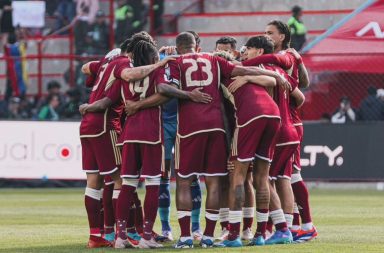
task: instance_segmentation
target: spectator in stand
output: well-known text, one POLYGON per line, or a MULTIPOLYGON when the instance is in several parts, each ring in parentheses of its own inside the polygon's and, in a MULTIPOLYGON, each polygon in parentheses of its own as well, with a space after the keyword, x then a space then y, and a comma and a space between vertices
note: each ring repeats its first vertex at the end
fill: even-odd
POLYGON ((380 120, 384 120, 384 89, 378 89, 377 92, 377 96, 379 99, 381 103, 380 106, 380 113, 381 111, 380 116, 381 114, 380 120))
POLYGON ((82 94, 80 88, 76 87, 67 91, 68 100, 63 107, 62 113, 60 114, 61 118, 72 119, 80 119, 81 115, 78 108, 83 103, 81 99, 82 99, 82 94))
POLYGON ((21 119, 21 115, 19 114, 20 106, 20 98, 16 97, 11 97, 9 101, 7 110, 5 118, 10 119, 21 119))
POLYGON ((296 5, 292 9, 292 16, 288 21, 288 25, 291 31, 291 47, 295 49, 297 50, 295 51, 300 51, 306 41, 306 36, 307 30, 305 26, 302 21, 302 9, 301 7, 296 5))
POLYGON ((8 41, 8 38, 9 34, 14 32, 14 28, 12 22, 12 1, 10 0, 0 0, 1 17, 0 20, 0 35, 2 39, 1 41, 4 46, 8 41))
POLYGON ((164 11, 164 0, 154 0, 154 5, 152 6, 154 13, 154 29, 156 34, 159 35, 163 34, 164 30, 163 23, 163 16, 162 18, 164 11))
MULTIPOLYGON (((74 1, 72 0, 60 0, 57 7, 56 11, 55 11, 54 15, 57 19, 56 25, 55 27, 55 31, 65 26, 66 26, 75 18, 76 14, 76 5, 74 1)), ((68 34, 67 29, 66 31, 61 34, 68 34)))
POLYGON ((60 104, 59 96, 54 94, 53 95, 49 95, 47 101, 48 99, 48 104, 42 107, 38 115, 38 120, 57 121, 59 120, 59 114, 57 111, 58 108, 60 104))
POLYGON ((89 16, 88 15, 89 11, 89 7, 84 5, 77 17, 77 21, 74 28, 74 33, 75 53, 76 55, 80 55, 92 53, 91 51, 92 43, 92 39, 89 35, 88 33, 90 30, 89 16))
POLYGON ((340 106, 334 114, 332 115, 331 122, 335 124, 342 124, 354 122, 356 121, 356 115, 355 111, 351 108, 351 103, 349 98, 347 97, 342 97, 340 101, 340 106))
POLYGON ((133 15, 133 10, 131 6, 127 4, 127 0, 117 0, 117 8, 115 11, 116 28, 115 37, 115 42, 118 46, 119 45, 128 37, 129 29, 129 25, 128 25, 133 19, 134 13, 133 15))
POLYGON ((99 55, 103 55, 107 53, 109 49, 109 35, 108 26, 105 20, 105 15, 103 11, 99 10, 96 15, 96 19, 93 25, 91 25, 90 30, 87 35, 91 37, 92 54, 99 55))
POLYGON ((6 62, 7 79, 7 83, 5 95, 5 100, 7 100, 12 96, 18 96, 23 97, 25 94, 27 89, 28 77, 26 66, 25 54, 26 50, 26 43, 23 41, 18 41, 18 37, 16 33, 11 33, 8 37, 8 42, 4 48, 4 55, 9 57, 6 62))
POLYGON ((382 103, 380 99, 377 95, 377 91, 375 87, 369 87, 367 91, 368 95, 360 104, 359 111, 358 109, 359 115, 359 119, 365 121, 376 121, 381 120, 382 117, 381 112, 382 114, 381 109, 382 103))
POLYGON ((54 80, 50 80, 52 81, 48 82, 47 87, 48 96, 46 97, 40 98, 40 99, 37 103, 36 107, 38 111, 40 111, 42 107, 43 107, 49 104, 49 100, 50 100, 52 96, 56 95, 57 96, 59 100, 59 104, 57 108, 58 111, 61 111, 61 107, 62 108, 65 101, 65 97, 61 92, 61 85, 58 81, 54 80))
POLYGON ((146 18, 148 10, 147 6, 143 4, 142 0, 118 0, 117 2, 118 6, 115 12, 116 27, 115 40, 116 44, 119 45, 127 38, 134 34, 134 33, 138 32, 142 30, 146 22, 146 18))
POLYGON ((99 9, 99 1, 97 0, 74 0, 77 2, 76 9, 77 15, 86 15, 86 19, 89 23, 89 24, 93 24, 95 20, 96 14, 99 9), (86 14, 84 12, 85 8, 87 10, 86 14))

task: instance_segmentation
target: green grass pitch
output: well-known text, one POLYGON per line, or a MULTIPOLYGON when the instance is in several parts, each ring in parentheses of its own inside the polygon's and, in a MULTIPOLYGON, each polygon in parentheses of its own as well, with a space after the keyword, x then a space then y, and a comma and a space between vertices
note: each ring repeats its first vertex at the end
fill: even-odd
MULTIPOLYGON (((83 189, 0 189, 0 252, 14 253, 23 252, 119 252, 127 251, 132 252, 143 252, 144 250, 134 249, 119 250, 109 249, 100 249, 90 250, 85 248, 88 230, 85 209, 83 203, 83 189)), ((224 249, 220 248, 202 249, 196 244, 195 249, 181 251, 236 252, 253 252, 306 253, 311 252, 338 253, 357 252, 361 253, 372 252, 384 252, 384 193, 379 191, 325 190, 311 190, 311 201, 313 218, 319 232, 319 238, 309 243, 276 246, 252 247, 246 247, 235 249, 224 249)), ((179 234, 175 210, 173 204, 171 218, 175 237, 179 234)), ((172 252, 179 251, 171 248, 171 244, 167 244, 163 250, 145 250, 146 251, 172 252)), ((156 231, 160 231, 160 224, 156 222, 156 231)), ((144 190, 140 190, 141 197, 144 190)), ((202 223, 205 221, 202 214, 202 223)))

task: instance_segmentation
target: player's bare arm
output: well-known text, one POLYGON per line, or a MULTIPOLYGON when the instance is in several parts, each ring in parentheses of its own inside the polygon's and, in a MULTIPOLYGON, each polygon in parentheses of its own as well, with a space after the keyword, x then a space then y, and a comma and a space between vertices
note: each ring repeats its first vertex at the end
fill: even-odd
POLYGON ((129 100, 125 101, 125 111, 128 117, 134 114, 138 111, 144 109, 161 105, 169 101, 170 99, 169 97, 159 94, 161 93, 156 93, 151 96, 141 100, 137 101, 133 101, 129 100))
POLYGON ((275 78, 268 76, 238 76, 233 78, 234 81, 228 86, 228 90, 232 93, 236 92, 242 86, 247 83, 253 83, 261 86, 268 87, 275 87, 277 82, 275 78))
POLYGON ((308 72, 302 60, 302 58, 300 54, 294 49, 293 48, 289 48, 287 51, 292 53, 297 61, 298 63, 299 81, 299 87, 301 88, 305 88, 309 87, 310 83, 308 72))
POLYGON ((90 67, 90 66, 92 63, 96 63, 99 61, 92 61, 85 63, 82 67, 81 69, 82 73, 89 75, 91 74, 90 67))
POLYGON ((295 99, 295 103, 297 108, 299 108, 303 105, 305 101, 305 97, 303 93, 301 92, 299 88, 295 88, 295 89, 291 94, 291 98, 295 99))
POLYGON ((173 97, 181 99, 188 99, 198 103, 209 103, 212 101, 212 97, 208 94, 200 91, 204 88, 203 87, 197 88, 191 91, 184 91, 172 86, 173 85, 164 84, 162 84, 158 86, 158 92, 163 95, 170 97, 173 97))
POLYGON ((102 98, 104 99, 98 100, 96 101, 91 104, 84 104, 80 105, 79 110, 82 115, 86 114, 88 112, 102 112, 104 111, 112 105, 112 101, 110 98, 106 97, 102 98))
POLYGON ((278 85, 282 86, 285 90, 291 90, 291 86, 289 82, 282 76, 278 73, 274 71, 264 69, 257 67, 248 67, 236 66, 230 75, 235 76, 240 76, 249 75, 258 76, 263 75, 272 77, 276 79, 278 85))
POLYGON ((139 80, 143 79, 156 69, 160 67, 164 66, 170 61, 176 59, 173 57, 167 57, 162 60, 154 64, 143 66, 131 68, 126 68, 122 70, 121 77, 124 80, 128 82, 139 80))

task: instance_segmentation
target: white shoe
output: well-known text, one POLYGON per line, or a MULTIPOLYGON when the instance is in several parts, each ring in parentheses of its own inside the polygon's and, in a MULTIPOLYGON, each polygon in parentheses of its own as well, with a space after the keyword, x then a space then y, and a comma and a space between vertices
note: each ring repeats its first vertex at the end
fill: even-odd
POLYGON ((131 246, 131 244, 127 241, 129 240, 124 240, 119 237, 116 238, 118 239, 116 239, 114 244, 114 248, 121 249, 126 248, 130 248, 131 246))
POLYGON ((221 232, 220 236, 216 239, 222 241, 227 240, 229 233, 229 229, 228 231, 225 227, 221 232))
POLYGON ((197 241, 201 241, 201 240, 203 236, 202 232, 199 230, 194 231, 192 233, 193 239, 197 241))
POLYGON ((164 245, 158 243, 153 239, 155 238, 151 238, 151 240, 145 240, 144 238, 140 238, 142 239, 139 242, 139 248, 145 249, 152 248, 162 248, 163 246, 164 245))
POLYGON ((253 239, 253 234, 250 228, 245 229, 247 230, 242 231, 241 239, 244 240, 249 240, 253 239))
POLYGON ((173 241, 174 239, 172 233, 172 231, 162 231, 162 236, 166 237, 167 238, 169 239, 166 241, 173 241))

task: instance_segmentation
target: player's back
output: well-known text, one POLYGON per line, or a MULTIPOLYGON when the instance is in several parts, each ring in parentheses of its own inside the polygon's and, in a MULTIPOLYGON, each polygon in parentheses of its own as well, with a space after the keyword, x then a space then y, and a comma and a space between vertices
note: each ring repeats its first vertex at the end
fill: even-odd
MULTIPOLYGON (((277 143, 281 143, 292 142, 298 141, 297 131, 293 125, 293 122, 290 110, 290 91, 285 90, 279 85, 273 88, 273 97, 280 110, 281 122, 281 126, 279 136, 277 143)), ((282 69, 280 67, 269 65, 264 67, 269 70, 272 70, 280 74, 287 80, 291 83, 292 91, 297 87, 297 82, 282 69)))
POLYGON ((182 90, 191 91, 197 88, 202 88, 201 91, 208 94, 212 97, 212 102, 206 104, 198 103, 188 100, 180 100, 178 114, 178 133, 183 136, 201 132, 213 131, 217 130, 224 131, 221 107, 221 96, 219 90, 221 77, 229 78, 234 67, 233 65, 228 63, 224 60, 207 53, 192 53, 179 56, 177 60, 169 62, 170 72, 171 78, 176 77, 180 81, 179 85, 182 90))
MULTIPOLYGON (((127 117, 124 124, 123 134, 121 135, 119 143, 128 142, 135 142, 158 143, 161 141, 161 106, 156 106, 143 109, 130 116, 127 117)), ((149 97, 156 93, 158 84, 167 82, 164 78, 164 68, 158 68, 145 78, 144 79, 128 83, 127 82, 123 82, 121 89, 124 101, 129 100, 134 101, 138 101, 149 97)))
MULTIPOLYGON (((246 83, 233 94, 233 102, 235 107, 236 113, 236 120, 237 126, 242 126, 257 118, 265 117, 272 118, 280 118, 280 114, 279 109, 273 99, 268 93, 265 87, 251 83, 246 83)), ((228 87, 233 80, 229 79, 224 81, 224 86, 228 87)))
MULTIPOLYGON (((111 86, 116 79, 114 73, 117 68, 129 67, 131 66, 129 58, 122 56, 118 56, 112 59, 108 59, 104 58, 98 62, 90 63, 90 70, 92 74, 97 73, 96 76, 89 99, 90 104, 105 97, 105 93, 111 86)), ((83 116, 80 128, 80 135, 86 137, 94 137, 103 133, 109 129, 113 129, 119 132, 121 131, 120 119, 123 109, 123 103, 116 103, 109 108, 104 112, 92 113, 88 113, 83 116)))

